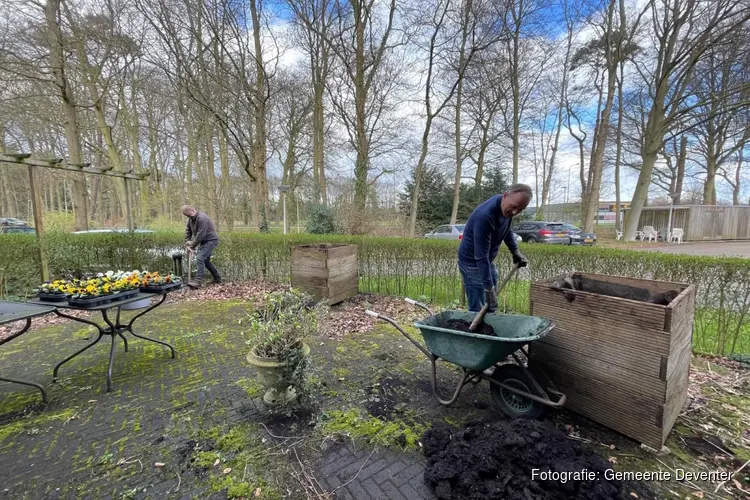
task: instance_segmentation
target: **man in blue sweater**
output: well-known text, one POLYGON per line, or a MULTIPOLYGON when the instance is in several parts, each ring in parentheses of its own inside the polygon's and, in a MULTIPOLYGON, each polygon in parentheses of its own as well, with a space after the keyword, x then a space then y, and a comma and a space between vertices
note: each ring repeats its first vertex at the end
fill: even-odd
POLYGON ((458 253, 458 264, 463 280, 470 311, 480 311, 486 301, 489 305, 488 312, 497 311, 497 288, 498 274, 493 262, 497 255, 500 244, 504 241, 512 255, 513 262, 523 267, 527 265, 527 260, 520 252, 511 229, 512 218, 521 213, 527 206, 533 197, 531 188, 524 184, 514 184, 504 193, 490 198, 475 209, 466 223, 458 253))

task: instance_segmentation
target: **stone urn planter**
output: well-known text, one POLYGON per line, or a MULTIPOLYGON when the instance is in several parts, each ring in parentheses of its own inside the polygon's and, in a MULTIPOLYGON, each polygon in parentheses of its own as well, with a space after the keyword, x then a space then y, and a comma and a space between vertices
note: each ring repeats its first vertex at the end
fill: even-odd
MULTIPOLYGON (((288 376, 293 373, 297 366, 290 366, 288 362, 280 361, 274 358, 259 357, 256 353, 254 348, 248 353, 246 358, 249 364, 257 369, 259 381, 266 391, 263 397, 263 402, 268 406, 274 406, 293 402, 297 397, 297 391, 288 376)), ((298 365, 305 357, 309 356, 310 350, 309 345, 302 343, 302 357, 295 363, 298 365)))

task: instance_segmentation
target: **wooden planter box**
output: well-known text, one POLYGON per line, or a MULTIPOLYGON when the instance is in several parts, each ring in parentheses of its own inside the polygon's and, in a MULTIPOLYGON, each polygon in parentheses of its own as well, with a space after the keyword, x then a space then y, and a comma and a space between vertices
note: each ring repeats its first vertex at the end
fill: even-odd
POLYGON ((561 391, 567 395, 566 407, 616 431, 654 448, 661 449, 686 400, 691 354, 695 290, 693 285, 599 275, 576 273, 574 277, 641 288, 657 294, 676 290, 678 294, 667 306, 584 291, 560 290, 553 286, 555 279, 531 284, 531 314, 553 320, 557 326, 548 336, 530 345, 530 367, 541 367, 561 391))
POLYGON ((336 304, 354 296, 358 293, 358 264, 357 245, 351 244, 325 244, 323 245, 306 245, 293 247, 291 257, 291 283, 293 287, 301 290, 313 296, 318 300, 327 299, 330 305, 336 304))

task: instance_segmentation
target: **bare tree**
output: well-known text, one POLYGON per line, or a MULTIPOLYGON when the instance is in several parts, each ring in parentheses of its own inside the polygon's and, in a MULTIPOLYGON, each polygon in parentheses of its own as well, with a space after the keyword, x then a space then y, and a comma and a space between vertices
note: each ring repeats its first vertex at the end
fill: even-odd
POLYGON ((696 99, 702 104, 693 110, 698 123, 693 132, 698 140, 698 150, 705 161, 704 166, 706 173, 703 200, 705 204, 712 205, 716 204, 716 177, 724 171, 724 165, 734 161, 738 152, 743 149, 748 139, 747 106, 750 101, 750 45, 747 41, 750 33, 747 29, 738 29, 722 41, 708 48, 704 58, 696 63, 695 76, 691 89, 696 99))
POLYGON ((645 204, 654 166, 667 134, 677 132, 687 115, 705 102, 691 103, 686 99, 697 63, 704 58, 709 48, 722 42, 732 31, 744 25, 750 18, 750 9, 731 0, 717 0, 710 2, 699 2, 695 0, 662 0, 660 5, 653 1, 648 5, 653 27, 654 54, 648 53, 648 63, 641 62, 637 66, 648 94, 650 105, 644 129, 644 138, 641 149, 642 165, 624 229, 624 239, 630 241, 634 240, 642 209, 645 204))
MULTIPOLYGON (((378 12, 380 5, 373 0, 337 0, 335 22, 325 39, 343 73, 344 88, 332 89, 329 81, 333 103, 350 134, 351 143, 357 155, 354 169, 355 185, 354 204, 359 213, 364 211, 368 188, 368 178, 371 168, 370 152, 372 147, 372 137, 379 125, 380 113, 385 107, 383 100, 373 96, 373 87, 385 68, 385 62, 390 51, 404 42, 393 36, 397 8, 396 0, 390 0, 382 6, 386 11, 378 12), (353 99, 353 110, 348 106, 353 99), (380 24, 377 19, 385 19, 380 24)), ((388 93, 382 92, 380 98, 388 93)))
MULTIPOLYGON (((64 52, 64 40, 60 22, 60 0, 47 0, 44 9, 47 28, 46 41, 49 51, 50 68, 54 78, 54 82, 61 100, 65 116, 64 126, 68 150, 68 160, 75 164, 83 164, 83 159, 76 103, 68 75, 64 52)), ((86 186, 84 174, 77 174, 73 181, 73 205, 75 213, 75 230, 88 230, 88 220, 86 186)))
POLYGON ((329 76, 331 64, 330 46, 327 42, 335 15, 335 2, 331 0, 289 0, 289 4, 295 14, 300 33, 301 45, 308 57, 314 95, 313 112, 313 173, 314 199, 327 205, 327 198, 325 164, 325 133, 326 129, 324 99, 326 83, 329 76))
POLYGON ((543 10, 543 4, 534 0, 510 0, 501 4, 499 8, 504 9, 501 13, 507 34, 506 47, 510 85, 510 103, 503 111, 512 144, 512 182, 518 182, 521 127, 529 99, 545 69, 549 54, 544 49, 544 43, 539 43, 543 38, 544 21, 541 17, 543 10))
POLYGON ((504 120, 498 120, 498 116, 509 98, 510 90, 510 83, 507 68, 507 60, 498 46, 493 46, 486 51, 477 55, 476 63, 467 68, 467 73, 465 78, 464 105, 466 114, 471 124, 471 130, 467 138, 467 144, 464 148, 466 156, 476 165, 474 178, 475 186, 481 190, 488 152, 505 137, 510 136, 504 120))

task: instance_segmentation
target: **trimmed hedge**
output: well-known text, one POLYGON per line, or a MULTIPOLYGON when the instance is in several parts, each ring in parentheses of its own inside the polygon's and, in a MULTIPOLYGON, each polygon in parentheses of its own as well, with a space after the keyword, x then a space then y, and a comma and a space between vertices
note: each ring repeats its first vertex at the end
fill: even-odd
MULTIPOLYGON (((570 247, 539 245, 522 245, 531 264, 507 289, 503 300, 509 309, 528 312, 528 285, 523 281, 544 279, 574 271, 608 274, 697 284, 698 292, 695 331, 695 350, 717 354, 750 353, 750 263, 747 259, 703 257, 591 247, 570 247)), ((226 280, 235 281, 259 278, 282 282, 289 281, 291 246, 313 243, 355 243, 359 245, 360 273, 360 291, 417 297, 448 305, 462 301, 461 282, 456 263, 456 242, 418 239, 244 233, 224 233, 213 259, 226 280)), ((129 234, 49 234, 45 240, 52 277, 76 276, 86 272, 137 268, 166 271, 172 269, 171 252, 182 248, 183 238, 181 233, 129 234)), ((24 294, 39 283, 36 240, 30 235, 3 235, 0 239, 0 277, 4 276, 9 293, 24 294)), ((502 250, 497 262, 501 276, 510 270, 511 260, 502 250)))

